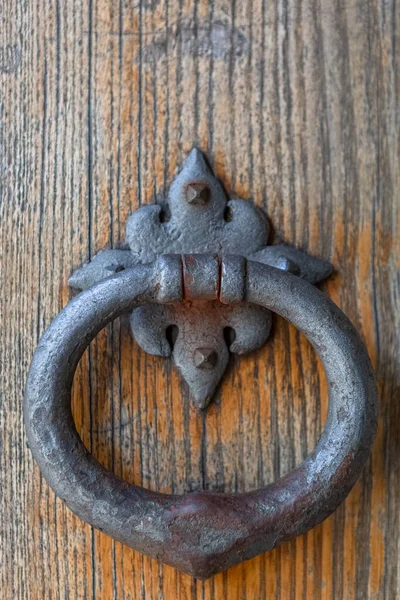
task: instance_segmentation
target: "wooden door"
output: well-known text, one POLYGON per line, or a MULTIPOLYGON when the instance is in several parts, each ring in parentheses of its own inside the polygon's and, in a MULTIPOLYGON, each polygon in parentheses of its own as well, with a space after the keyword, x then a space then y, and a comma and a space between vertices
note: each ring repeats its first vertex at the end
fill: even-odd
MULTIPOLYGON (((400 599, 399 560, 400 493, 399 322, 399 47, 399 3, 394 0, 190 0, 42 0, 4 0, 1 7, 0 88, 1 255, 0 416, 0 596, 2 600, 87 599, 124 600, 400 599), (66 282, 70 273, 101 248, 123 242, 126 218, 138 206, 155 201, 165 191, 192 146, 202 147, 228 190, 265 208, 274 227, 274 241, 283 240, 333 262, 336 272, 322 288, 351 317, 367 346, 378 377, 381 418, 372 456, 350 496, 331 518, 304 536, 202 583, 117 543, 77 519, 50 490, 30 456, 22 421, 22 396, 28 366, 40 334, 73 295, 66 282)), ((242 492, 267 483, 294 468, 316 444, 326 417, 327 391, 323 371, 307 341, 292 327, 277 317, 269 343, 261 350, 243 358, 233 358, 218 395, 204 417, 193 407, 187 388, 169 361, 144 354, 132 339, 126 317, 101 332, 81 362, 74 386, 73 406, 78 429, 86 445, 100 462, 128 480, 161 491, 183 492, 200 488, 242 492)))

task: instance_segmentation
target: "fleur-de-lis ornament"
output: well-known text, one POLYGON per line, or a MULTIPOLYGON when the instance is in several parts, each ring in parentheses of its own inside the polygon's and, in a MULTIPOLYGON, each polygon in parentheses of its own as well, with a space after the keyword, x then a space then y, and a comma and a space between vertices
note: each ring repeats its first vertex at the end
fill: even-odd
MULTIPOLYGON (((193 149, 180 172, 171 185, 166 203, 143 206, 129 217, 126 228, 127 249, 105 249, 98 253, 91 262, 74 272, 69 281, 71 287, 83 290, 100 280, 139 263, 145 264, 153 261, 161 254, 235 254, 285 270, 314 284, 328 277, 332 271, 331 263, 285 245, 268 245, 270 227, 265 214, 250 201, 235 199, 228 200, 223 188, 199 150, 193 149)), ((229 353, 244 354, 261 347, 270 335, 271 313, 261 307, 246 303, 225 305, 216 300, 162 305, 145 305, 133 310, 131 317, 131 330, 139 346, 150 354, 168 357, 172 354, 176 363, 192 392, 195 404, 202 409, 207 407, 227 366, 229 353), (167 332, 174 326, 177 334, 173 344, 167 332)))

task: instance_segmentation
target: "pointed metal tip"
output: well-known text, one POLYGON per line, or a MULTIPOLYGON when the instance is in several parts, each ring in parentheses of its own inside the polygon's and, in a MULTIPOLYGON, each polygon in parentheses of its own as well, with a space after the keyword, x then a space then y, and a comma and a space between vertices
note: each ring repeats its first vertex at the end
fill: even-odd
POLYGON ((193 401, 196 406, 199 410, 204 411, 209 405, 212 399, 213 395, 212 393, 207 392, 206 394, 202 395, 198 394, 193 397, 193 401))
POLYGON ((226 197, 223 189, 208 161, 206 156, 197 148, 193 148, 188 155, 181 169, 171 184, 168 194, 168 201, 172 217, 178 219, 178 215, 182 216, 182 211, 186 215, 192 213, 192 209, 204 208, 203 215, 209 210, 215 213, 222 211, 226 204, 226 197))
POLYGON ((82 290, 82 283, 81 278, 79 273, 80 269, 79 270, 75 272, 69 277, 68 282, 69 287, 74 288, 72 289, 82 290))
POLYGON ((202 151, 198 148, 197 147, 193 147, 188 156, 188 159, 195 160, 200 160, 204 161, 204 155, 202 151))
POLYGON ((334 266, 328 261, 324 261, 325 264, 322 270, 323 271, 321 275, 321 281, 330 277, 332 274, 334 270, 334 266))
POLYGON ((211 171, 205 157, 202 151, 195 147, 194 147, 189 154, 185 162, 185 168, 204 170, 211 171))

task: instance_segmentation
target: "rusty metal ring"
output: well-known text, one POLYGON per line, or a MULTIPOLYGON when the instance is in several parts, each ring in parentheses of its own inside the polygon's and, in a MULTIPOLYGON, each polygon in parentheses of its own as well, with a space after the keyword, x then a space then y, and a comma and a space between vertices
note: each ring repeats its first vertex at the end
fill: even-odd
POLYGON ((209 294, 211 289, 222 302, 247 300, 276 312, 294 324, 310 341, 322 360, 329 385, 329 408, 327 421, 319 443, 310 455, 293 471, 267 487, 249 493, 227 494, 201 491, 182 496, 156 493, 124 481, 102 467, 87 451, 77 433, 71 413, 70 396, 72 381, 79 360, 88 344, 107 323, 141 303, 177 302, 183 298, 184 288, 182 260, 179 256, 163 256, 157 262, 132 268, 101 281, 72 300, 47 329, 36 350, 29 373, 25 397, 25 419, 30 448, 45 478, 55 492, 79 517, 123 543, 202 579, 272 548, 281 542, 305 532, 331 514, 344 499, 356 481, 369 454, 375 433, 377 420, 377 396, 375 380, 366 349, 349 320, 332 301, 308 283, 284 271, 237 257, 189 259, 198 267, 191 270, 192 291, 209 294), (217 261, 218 269, 207 268, 217 261))

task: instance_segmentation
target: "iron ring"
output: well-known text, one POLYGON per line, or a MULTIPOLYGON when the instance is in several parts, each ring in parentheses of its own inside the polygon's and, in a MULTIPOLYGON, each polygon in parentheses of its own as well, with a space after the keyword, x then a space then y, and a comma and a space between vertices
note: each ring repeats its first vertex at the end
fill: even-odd
POLYGON ((201 276, 202 267, 191 273, 200 288, 213 289, 222 302, 246 301, 261 305, 289 320, 308 338, 321 359, 329 385, 329 409, 324 431, 315 449, 296 469, 263 489, 241 494, 226 494, 201 491, 182 496, 157 493, 126 482, 101 466, 85 448, 75 428, 71 411, 71 386, 77 365, 88 344, 107 323, 141 303, 168 303, 182 301, 184 290, 182 258, 178 256, 162 256, 155 263, 137 266, 103 280, 80 294, 69 303, 46 330, 34 354, 27 381, 24 412, 29 445, 45 479, 67 506, 82 519, 119 541, 196 577, 203 579, 272 548, 283 541, 304 533, 331 514, 345 498, 359 476, 370 451, 377 425, 377 395, 375 379, 366 349, 350 321, 332 301, 309 283, 284 271, 238 257, 208 258, 218 262, 217 285, 201 276))

